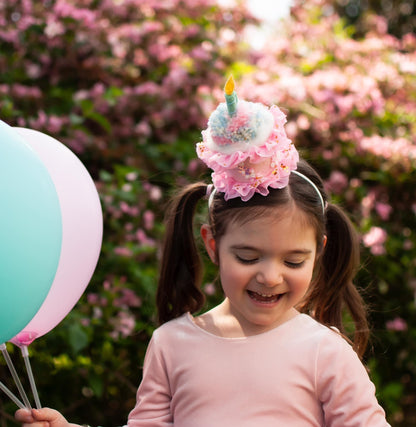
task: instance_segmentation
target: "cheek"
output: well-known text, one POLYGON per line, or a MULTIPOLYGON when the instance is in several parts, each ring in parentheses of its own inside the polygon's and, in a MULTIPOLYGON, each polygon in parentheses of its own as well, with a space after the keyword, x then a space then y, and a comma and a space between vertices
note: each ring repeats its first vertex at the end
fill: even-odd
POLYGON ((297 292, 302 293, 306 292, 309 287, 310 283, 311 283, 313 271, 313 267, 312 266, 309 268, 305 269, 294 276, 292 276, 292 284, 293 290, 297 292))
POLYGON ((248 279, 247 273, 232 259, 222 258, 221 260, 219 272, 222 285, 224 291, 236 289, 245 286, 248 279))

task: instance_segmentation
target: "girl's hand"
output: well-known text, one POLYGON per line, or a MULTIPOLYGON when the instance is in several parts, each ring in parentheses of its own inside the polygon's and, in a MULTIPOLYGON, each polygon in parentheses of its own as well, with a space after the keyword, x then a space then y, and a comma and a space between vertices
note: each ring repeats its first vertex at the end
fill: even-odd
POLYGON ((39 409, 20 409, 16 411, 15 415, 15 419, 21 423, 22 423, 22 427, 63 427, 76 426, 73 424, 69 424, 62 414, 57 411, 53 409, 47 408, 43 408, 39 409))

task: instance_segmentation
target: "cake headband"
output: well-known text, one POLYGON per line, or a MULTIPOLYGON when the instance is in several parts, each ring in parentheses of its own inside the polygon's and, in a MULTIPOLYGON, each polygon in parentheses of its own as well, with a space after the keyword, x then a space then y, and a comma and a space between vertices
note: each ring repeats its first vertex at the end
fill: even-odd
MULTIPOLYGON (((226 102, 221 103, 209 117, 207 129, 202 132, 203 141, 198 143, 196 147, 197 155, 212 171, 212 179, 215 192, 224 193, 224 200, 240 197, 244 201, 249 200, 256 192, 265 196, 270 193, 268 188, 283 188, 288 185, 290 173, 296 170, 299 159, 299 155, 292 141, 287 137, 284 127, 286 116, 275 104, 268 109, 264 104, 239 100, 235 91, 234 81, 232 75, 227 81, 224 89, 226 102)), ((303 177, 314 186, 319 196, 324 209, 324 203, 321 193, 312 181, 302 174, 297 172, 299 176, 303 177)))

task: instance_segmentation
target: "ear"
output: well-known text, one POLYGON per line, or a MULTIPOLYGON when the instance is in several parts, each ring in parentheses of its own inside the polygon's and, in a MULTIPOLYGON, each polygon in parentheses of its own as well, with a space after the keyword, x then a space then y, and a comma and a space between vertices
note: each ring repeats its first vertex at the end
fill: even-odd
POLYGON ((327 240, 328 240, 326 235, 324 235, 322 241, 322 243, 319 249, 319 250, 316 255, 316 261, 321 257, 327 244, 327 240))
POLYGON ((203 224, 200 230, 201 236, 204 242, 205 247, 210 258, 212 262, 216 264, 217 262, 216 242, 212 234, 211 227, 207 224, 203 224))

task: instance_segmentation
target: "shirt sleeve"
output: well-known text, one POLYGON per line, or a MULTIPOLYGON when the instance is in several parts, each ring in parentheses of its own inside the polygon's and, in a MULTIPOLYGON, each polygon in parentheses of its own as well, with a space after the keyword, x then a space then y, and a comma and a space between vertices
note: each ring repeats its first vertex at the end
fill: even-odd
POLYGON ((168 377, 163 357, 158 350, 155 336, 154 334, 148 346, 144 362, 143 375, 142 381, 137 392, 136 404, 134 408, 130 413, 128 419, 128 427, 162 427, 173 426, 173 421, 170 408, 171 396, 168 377))
POLYGON ((375 394, 375 386, 371 381, 364 366, 351 346, 343 338, 336 336, 329 336, 330 340, 322 342, 317 360, 316 377, 318 396, 322 404, 325 420, 325 425, 329 427, 385 427, 389 426, 386 420, 384 411, 378 403, 375 394))

